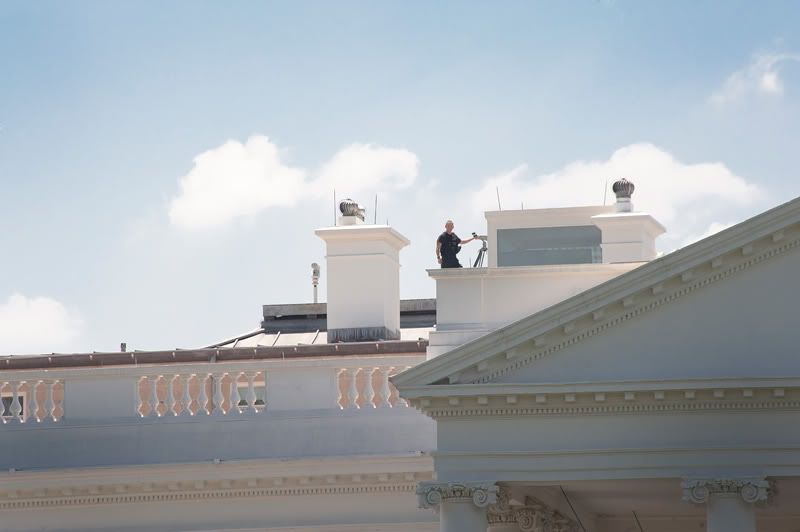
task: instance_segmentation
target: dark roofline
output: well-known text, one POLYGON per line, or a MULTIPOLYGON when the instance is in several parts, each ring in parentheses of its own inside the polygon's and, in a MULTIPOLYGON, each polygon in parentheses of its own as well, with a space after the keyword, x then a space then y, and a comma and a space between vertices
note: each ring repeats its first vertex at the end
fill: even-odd
POLYGON ((288 346, 266 347, 208 348, 199 349, 98 353, 88 353, 12 356, 0 357, 0 371, 84 367, 119 366, 145 364, 196 363, 211 363, 246 360, 292 359, 376 355, 417 355, 425 353, 428 342, 423 340, 413 341, 391 341, 288 346))

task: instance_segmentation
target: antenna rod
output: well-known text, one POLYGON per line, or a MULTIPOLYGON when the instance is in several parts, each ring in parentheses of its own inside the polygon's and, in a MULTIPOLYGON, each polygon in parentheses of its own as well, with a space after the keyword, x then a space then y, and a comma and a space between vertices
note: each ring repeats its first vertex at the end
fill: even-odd
POLYGON ((635 511, 632 511, 635 520, 640 532, 644 532, 644 530, 641 524, 635 511))
POLYGON ((608 180, 609 182, 608 178, 605 183, 604 189, 604 193, 603 206, 607 205, 606 204, 607 193, 608 187, 608 180))
POLYGON ((333 218, 334 222, 334 226, 336 226, 337 213, 336 212, 336 192, 334 187, 333 192, 333 212, 334 216, 333 218))
POLYGON ((499 193, 499 186, 496 186, 496 192, 497 196, 498 208, 500 210, 502 210, 499 193))
POLYGON ((564 486, 559 486, 560 489, 574 516, 578 524, 583 532, 587 532, 572 504, 563 487, 564 486))
POLYGON ((375 196, 374 216, 374 225, 377 225, 377 209, 378 197, 377 192, 375 196))

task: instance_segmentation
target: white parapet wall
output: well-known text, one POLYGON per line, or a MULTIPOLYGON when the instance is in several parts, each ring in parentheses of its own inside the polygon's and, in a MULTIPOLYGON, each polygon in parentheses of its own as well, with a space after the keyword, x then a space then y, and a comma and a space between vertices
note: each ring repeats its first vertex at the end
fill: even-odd
POLYGON ((437 293, 437 320, 436 331, 430 333, 427 354, 428 359, 438 356, 454 348, 500 327, 537 312, 633 269, 643 263, 625 263, 621 264, 583 264, 489 268, 437 269, 428 270, 428 274, 436 281, 437 293))

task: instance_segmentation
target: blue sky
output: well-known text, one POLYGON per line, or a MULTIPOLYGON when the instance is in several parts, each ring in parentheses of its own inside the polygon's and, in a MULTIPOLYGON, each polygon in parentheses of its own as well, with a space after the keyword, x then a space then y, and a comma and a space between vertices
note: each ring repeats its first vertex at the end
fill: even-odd
POLYGON ((666 252, 800 194, 797 148, 800 131, 800 7, 797 2, 642 2, 577 0, 573 2, 5 2, 0 5, 0 179, 4 209, 0 210, 0 353, 111 350, 124 341, 134 348, 194 347, 257 327, 261 304, 309 301, 309 264, 324 258, 324 248, 312 229, 332 223, 331 189, 362 201, 370 210, 378 193, 378 218, 409 236, 413 245, 402 254, 401 292, 404 297, 433 297, 434 285, 423 269, 434 266, 433 241, 447 216, 456 219, 456 231, 483 230, 482 210, 496 208, 495 186, 509 208, 601 203, 606 180, 625 175, 637 183, 636 207, 656 214, 671 231, 659 246, 666 252))

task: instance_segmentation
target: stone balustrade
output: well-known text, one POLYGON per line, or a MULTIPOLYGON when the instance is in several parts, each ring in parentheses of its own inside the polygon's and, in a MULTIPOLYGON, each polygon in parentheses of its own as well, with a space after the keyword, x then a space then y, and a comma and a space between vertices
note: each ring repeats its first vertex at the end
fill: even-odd
POLYGON ((404 399, 400 398, 396 389, 388 379, 392 376, 411 367, 412 366, 393 366, 364 364, 340 368, 337 375, 340 393, 337 402, 341 409, 384 408, 407 407, 408 403, 404 399))
POLYGON ((8 370, 0 372, 1 424, 51 421, 61 421, 65 418, 87 422, 114 419, 159 419, 204 416, 254 415, 268 411, 315 410, 360 411, 409 407, 390 381, 390 377, 424 360, 423 354, 389 354, 368 356, 337 356, 316 358, 128 365, 71 368, 8 370))
POLYGON ((6 380, 0 377, 0 420, 3 424, 50 421, 55 423, 63 417, 63 383, 57 379, 44 379, 35 377, 24 380, 6 380))

